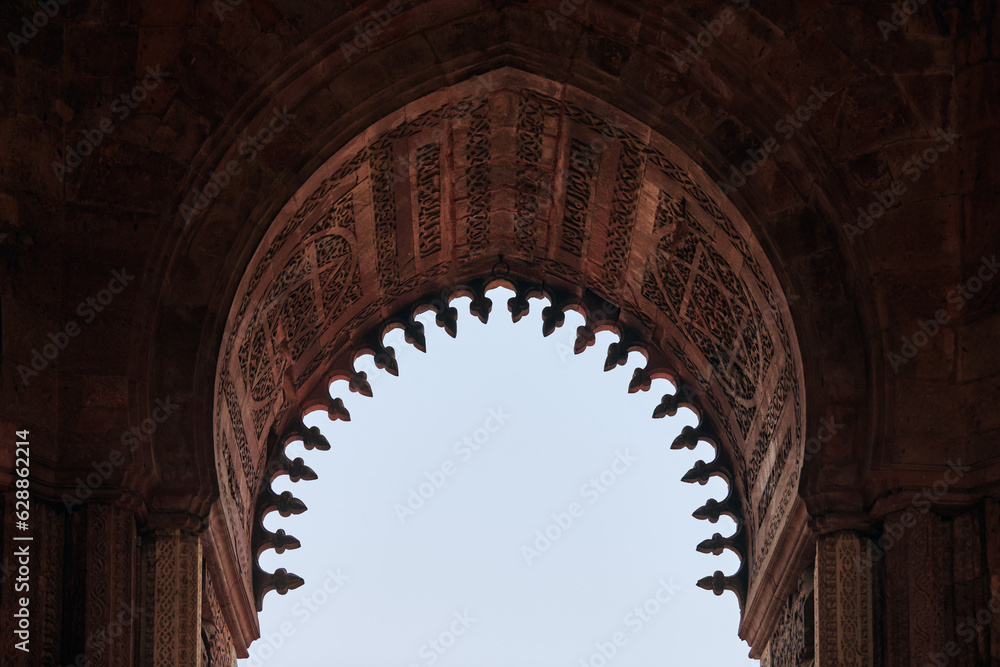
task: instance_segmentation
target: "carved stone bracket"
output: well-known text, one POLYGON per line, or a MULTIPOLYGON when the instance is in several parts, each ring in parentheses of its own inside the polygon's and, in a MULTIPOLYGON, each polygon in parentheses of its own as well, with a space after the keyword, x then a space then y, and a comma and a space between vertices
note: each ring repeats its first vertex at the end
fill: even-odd
MULTIPOLYGON (((748 532, 741 498, 733 482, 734 477, 733 464, 710 422, 703 416, 701 422, 697 427, 685 426, 671 445, 671 449, 694 449, 699 442, 707 442, 716 450, 716 456, 710 463, 700 460, 681 478, 682 482, 705 484, 714 475, 726 480, 729 491, 722 501, 712 498, 691 514, 696 518, 716 524, 721 516, 729 516, 736 523, 736 532, 727 537, 715 532, 713 537, 700 543, 697 548, 699 552, 720 555, 727 548, 740 558, 740 567, 735 574, 726 576, 721 570, 696 582, 699 587, 721 595, 727 590, 734 592, 737 596, 741 611, 745 605, 749 582, 748 553, 748 532)), ((681 398, 683 391, 679 390, 675 396, 665 395, 653 413, 653 418, 661 418, 667 414, 675 414, 677 406, 684 404, 690 407, 690 398, 681 398)))
MULTIPOLYGON (((252 540, 254 559, 252 572, 254 597, 257 610, 261 612, 263 599, 267 592, 274 590, 282 595, 304 583, 302 578, 281 568, 270 574, 261 568, 259 560, 264 551, 272 548, 279 556, 286 550, 301 548, 301 542, 281 529, 273 532, 264 527, 263 520, 269 514, 276 511, 283 517, 300 514, 308 509, 306 505, 289 491, 277 493, 272 489, 272 481, 285 474, 294 483, 304 480, 310 481, 318 479, 318 475, 299 456, 291 460, 284 451, 287 444, 298 439, 308 449, 330 450, 330 444, 317 427, 307 427, 299 417, 291 421, 281 438, 273 438, 272 455, 255 504, 252 540)), ((350 419, 340 399, 329 401, 328 412, 333 420, 337 414, 340 419, 350 419)))

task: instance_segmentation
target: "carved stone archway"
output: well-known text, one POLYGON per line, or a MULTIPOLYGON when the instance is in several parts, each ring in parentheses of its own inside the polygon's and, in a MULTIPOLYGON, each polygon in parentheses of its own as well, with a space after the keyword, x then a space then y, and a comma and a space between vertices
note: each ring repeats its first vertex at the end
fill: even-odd
MULTIPOLYGON (((891 31, 886 3, 814 2, 418 0, 390 5, 401 10, 358 53, 344 49, 387 3, 382 1, 381 0, 67 3, 32 39, 4 55, 0 166, 0 230, 4 433, 30 430, 34 581, 30 609, 38 651, 24 656, 13 647, 19 594, 8 585, 0 591, 0 637, 13 665, 36 667, 86 660, 115 665, 230 665, 258 635, 252 557, 268 538, 251 529, 271 463, 281 464, 280 443, 310 400, 340 408, 314 389, 338 372, 365 390, 351 363, 393 319, 407 326, 414 308, 463 288, 477 294, 502 253, 515 287, 544 289, 554 300, 551 322, 569 305, 647 350, 649 367, 634 378, 638 389, 656 372, 675 375, 690 397, 719 440, 746 523, 747 598, 740 631, 767 665, 916 664, 961 650, 960 661, 988 664, 998 651, 990 642, 965 643, 966 619, 992 607, 1000 569, 999 358, 992 344, 1000 331, 1000 280, 984 281, 1000 241, 994 210, 1000 174, 990 149, 997 141, 994 4, 929 2, 891 31), (124 270, 135 279, 53 359, 81 304, 106 290, 112 271, 124 270), (158 65, 169 75, 107 135, 104 117, 158 65), (251 162, 239 146, 270 124, 276 111, 295 116, 251 162), (781 144, 741 186, 713 187, 776 141, 781 144), (698 54, 688 51, 727 4, 736 18, 698 54), (100 128, 101 143, 61 177, 52 168, 100 128), (318 277, 300 292, 266 292, 260 285, 306 286, 292 267, 298 251, 318 277), (166 401, 173 412, 132 449, 122 439, 154 417, 166 401), (396 156, 406 169, 390 188, 372 187, 371 171, 393 170, 396 156), (906 165, 929 151, 940 157, 914 182, 906 165), (983 288, 951 310, 949 296, 973 281, 983 288), (777 122, 805 111, 810 117, 788 137, 777 122), (769 367, 749 362, 767 338, 774 347, 769 367), (324 181, 365 151, 348 181, 324 181), (597 314, 605 300, 622 309, 612 323, 597 314), (819 110, 808 106, 815 89, 829 94, 819 110), (927 507, 925 490, 950 486, 927 507), (735 347, 748 324, 758 332, 735 347), (257 399, 268 386, 280 402, 257 399), (291 224, 306 204, 317 209, 291 224)), ((15 449, 7 446, 0 472, 6 538, 14 534, 15 449)), ((14 38, 38 7, 6 4, 14 38)), ((1000 637, 1000 615, 988 630, 1000 637)))
POLYGON ((284 443, 297 438, 321 447, 321 437, 304 430, 302 412, 323 405, 333 418, 348 418, 341 401, 328 395, 330 380, 349 379, 352 392, 371 393, 354 361, 369 352, 379 366, 395 372, 394 353, 380 342, 388 328, 403 327, 408 341, 422 347, 423 331, 413 315, 431 308, 439 324, 454 333, 455 315, 448 302, 457 295, 472 295, 472 313, 485 319, 490 311, 485 294, 498 264, 517 295, 507 306, 516 320, 525 312, 530 294, 547 296, 546 334, 560 324, 567 308, 581 311, 587 323, 578 333, 577 352, 592 344, 595 330, 613 330, 621 339, 608 351, 607 367, 625 363, 629 350, 642 349, 648 365, 635 371, 629 391, 647 390, 653 377, 670 377, 681 391, 663 399, 659 417, 686 403, 701 414, 699 429, 686 431, 673 446, 692 446, 701 438, 718 446, 718 459, 690 471, 687 481, 701 481, 716 473, 731 483, 729 498, 709 501, 699 512, 708 519, 731 513, 740 525, 735 537, 704 542, 705 551, 735 550, 744 562, 739 572, 705 578, 704 587, 737 592, 741 605, 763 610, 746 615, 740 633, 752 640, 761 629, 760 620, 780 612, 772 584, 785 576, 786 554, 776 558, 773 547, 783 534, 803 531, 805 514, 796 494, 802 460, 804 401, 801 358, 783 290, 761 247, 737 210, 692 159, 645 125, 576 88, 505 67, 438 91, 380 120, 319 167, 277 215, 248 266, 233 303, 219 359, 215 401, 216 455, 222 511, 245 594, 259 608, 266 590, 284 591, 298 582, 293 574, 260 572, 254 556, 282 542, 262 528, 260 517, 271 510, 296 511, 296 499, 274 495, 269 482, 280 473, 305 474, 283 454, 284 443))

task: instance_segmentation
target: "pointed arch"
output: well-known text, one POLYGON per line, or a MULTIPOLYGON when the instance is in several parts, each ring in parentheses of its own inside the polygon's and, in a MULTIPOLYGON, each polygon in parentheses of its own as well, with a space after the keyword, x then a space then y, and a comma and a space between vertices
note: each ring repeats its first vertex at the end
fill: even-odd
POLYGON ((529 295, 547 297, 544 334, 561 324, 565 310, 576 309, 587 318, 575 344, 578 352, 593 342, 594 331, 613 330, 621 339, 608 350, 607 367, 624 364, 630 351, 641 350, 648 364, 635 369, 629 391, 647 390, 653 377, 670 377, 679 394, 664 397, 655 417, 689 404, 702 416, 700 426, 681 435, 675 448, 710 440, 719 454, 684 477, 695 482, 717 473, 731 482, 729 496, 710 500, 696 513, 711 520, 724 513, 738 518, 739 531, 729 538, 718 535, 701 545, 707 552, 738 551, 744 563, 738 573, 716 572, 701 583, 719 594, 728 589, 751 605, 775 558, 773 547, 781 532, 803 517, 797 496, 805 416, 803 370, 788 304, 766 256, 736 208, 688 155, 644 124, 579 89, 510 68, 501 68, 430 94, 383 118, 315 169, 274 218, 244 274, 228 318, 217 368, 215 436, 221 503, 242 579, 258 608, 267 589, 287 590, 301 582, 288 572, 264 573, 253 555, 269 547, 284 547, 283 539, 264 530, 260 517, 270 511, 296 511, 294 499, 275 496, 268 484, 275 474, 294 471, 282 448, 292 438, 322 446, 322 439, 304 429, 300 415, 320 405, 334 418, 350 418, 340 400, 326 392, 332 379, 348 379, 352 392, 371 393, 364 376, 353 364, 361 354, 372 353, 378 367, 397 372, 393 350, 382 345, 384 332, 401 326, 411 344, 423 345, 418 313, 433 309, 437 323, 454 336, 457 316, 449 302, 459 295, 472 296, 472 313, 485 320, 490 314, 486 288, 503 283, 517 292, 507 307, 515 321, 527 311, 529 295))

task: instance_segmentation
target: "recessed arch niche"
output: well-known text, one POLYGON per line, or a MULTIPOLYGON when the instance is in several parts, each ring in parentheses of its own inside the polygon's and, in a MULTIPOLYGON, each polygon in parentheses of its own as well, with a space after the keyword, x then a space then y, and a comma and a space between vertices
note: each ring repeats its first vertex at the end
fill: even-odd
MULTIPOLYGON (((626 362, 629 350, 641 350, 648 362, 634 372, 629 391, 648 390, 651 378, 668 377, 680 389, 657 409, 662 416, 683 403, 700 414, 700 426, 680 436, 673 447, 705 439, 717 446, 718 458, 684 477, 689 481, 720 473, 730 481, 730 497, 707 501, 703 514, 733 511, 738 515, 741 571, 703 579, 705 587, 737 592, 746 621, 748 605, 767 607, 754 618, 773 618, 778 613, 766 582, 780 580, 785 565, 774 547, 783 532, 805 519, 797 494, 805 418, 803 369, 787 301, 767 257, 739 212, 688 155, 640 122, 579 89, 505 67, 439 90, 396 111, 364 130, 311 174, 275 217, 242 277, 227 323, 217 368, 214 409, 216 459, 221 504, 246 597, 260 603, 265 591, 295 586, 295 575, 259 572, 255 559, 260 550, 283 545, 260 526, 260 515, 269 510, 296 511, 295 499, 274 497, 269 482, 280 473, 308 479, 308 471, 284 457, 284 443, 297 438, 322 448, 322 438, 301 426, 302 412, 323 405, 334 418, 350 418, 339 399, 328 394, 331 379, 349 379, 351 390, 370 393, 355 359, 370 352, 378 365, 396 373, 393 351, 381 345, 386 328, 403 327, 409 342, 421 346, 422 332, 414 314, 432 308, 439 326, 454 327, 450 298, 471 295, 473 314, 488 317, 485 290, 494 283, 506 284, 518 294, 507 306, 516 320, 530 295, 547 297, 546 331, 561 324, 561 313, 572 307, 587 319, 577 338, 578 352, 591 343, 594 330, 613 330, 621 339, 608 350, 607 366, 626 362)), ((749 631, 741 623, 741 637, 757 633, 759 619, 749 631)))

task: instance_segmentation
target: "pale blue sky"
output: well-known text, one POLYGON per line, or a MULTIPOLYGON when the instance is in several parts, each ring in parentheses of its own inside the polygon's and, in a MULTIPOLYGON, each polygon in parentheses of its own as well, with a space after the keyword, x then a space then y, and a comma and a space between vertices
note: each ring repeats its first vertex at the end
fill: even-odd
POLYGON ((468 298, 453 303, 460 311, 458 339, 451 339, 424 313, 428 353, 419 353, 393 331, 385 343, 395 347, 401 376, 369 372, 374 398, 350 394, 344 381, 332 387, 351 412, 352 421, 331 423, 315 412, 306 422, 320 425, 333 446, 329 452, 305 452, 298 443, 289 448, 289 457, 303 456, 320 480, 293 484, 284 476, 275 483, 275 491, 292 490, 310 509, 297 517, 268 516, 268 529, 282 528, 302 541, 302 548, 279 556, 269 550, 262 559, 265 570, 283 567, 304 577, 306 585, 284 596, 268 593, 261 616, 262 636, 239 666, 350 667, 618 667, 755 665, 737 634, 738 604, 731 592, 719 598, 694 583, 719 568, 730 575, 739 567, 736 557, 697 554, 695 544, 717 532, 731 534, 734 524, 725 518, 715 525, 690 516, 709 497, 724 498, 725 483, 715 478, 705 487, 680 483, 680 478, 698 458, 709 460, 714 452, 704 443, 694 452, 668 449, 674 436, 692 415, 654 421, 649 415, 670 384, 656 380, 650 392, 628 395, 630 373, 643 359, 634 353, 629 364, 604 374, 601 367, 612 333, 598 334, 596 345, 577 357, 571 351, 580 316, 569 312, 565 324, 547 339, 541 336, 541 301, 533 301, 530 315, 513 325, 505 305, 510 292, 496 289, 490 323, 484 326, 468 313, 468 298), (411 494, 425 494, 422 506, 411 494), (537 531, 549 533, 548 546, 537 531))

